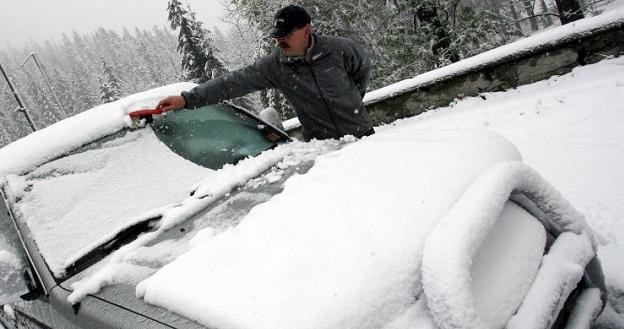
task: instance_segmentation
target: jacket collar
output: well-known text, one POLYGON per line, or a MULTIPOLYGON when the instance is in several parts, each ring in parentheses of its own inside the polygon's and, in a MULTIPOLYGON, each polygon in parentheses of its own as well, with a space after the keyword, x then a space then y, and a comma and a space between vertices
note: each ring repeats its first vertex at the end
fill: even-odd
POLYGON ((305 56, 301 57, 288 57, 284 55, 282 51, 279 51, 280 62, 285 64, 289 64, 302 63, 311 64, 324 57, 331 52, 327 45, 326 40, 322 37, 313 33, 311 35, 311 42, 310 46, 306 51, 305 56))

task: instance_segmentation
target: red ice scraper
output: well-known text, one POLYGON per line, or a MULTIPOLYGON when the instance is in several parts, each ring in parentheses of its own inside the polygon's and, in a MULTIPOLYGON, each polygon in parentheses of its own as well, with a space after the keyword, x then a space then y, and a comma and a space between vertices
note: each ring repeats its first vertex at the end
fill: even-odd
POLYGON ((153 122, 153 116, 155 115, 159 115, 164 113, 163 109, 163 105, 159 106, 154 109, 140 109, 129 113, 129 115, 134 124, 138 124, 144 118, 146 123, 150 123, 153 122))

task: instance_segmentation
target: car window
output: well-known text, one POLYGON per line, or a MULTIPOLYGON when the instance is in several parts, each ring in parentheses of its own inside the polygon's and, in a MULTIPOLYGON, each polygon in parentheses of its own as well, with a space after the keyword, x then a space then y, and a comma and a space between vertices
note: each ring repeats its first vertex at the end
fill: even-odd
POLYGON ((234 164, 247 157, 255 156, 272 147, 283 137, 273 131, 266 125, 261 123, 246 113, 235 109, 231 106, 226 104, 206 106, 192 110, 185 110, 173 112, 152 123, 152 128, 159 139, 173 151, 185 158, 202 166, 217 170, 227 163, 234 164))

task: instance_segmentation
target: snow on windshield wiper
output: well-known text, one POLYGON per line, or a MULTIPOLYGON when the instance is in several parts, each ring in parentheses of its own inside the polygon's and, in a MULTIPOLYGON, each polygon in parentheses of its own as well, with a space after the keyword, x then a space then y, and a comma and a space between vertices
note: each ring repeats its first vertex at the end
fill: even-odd
POLYGON ((60 279, 64 280, 80 272, 96 263, 114 251, 127 244, 133 241, 141 234, 159 229, 158 228, 163 215, 158 215, 153 217, 147 218, 131 225, 123 229, 111 237, 81 256, 77 259, 66 266, 64 274, 60 279))
MULTIPOLYGON (((159 221, 158 228, 139 237, 134 237, 134 241, 128 243, 117 251, 113 253, 109 262, 92 274, 72 284, 73 291, 68 297, 68 302, 72 304, 78 303, 88 294, 96 293, 104 287, 114 281, 110 278, 120 275, 117 266, 124 262, 124 256, 156 239, 166 231, 190 218, 229 193, 238 186, 242 186, 247 182, 276 166, 282 169, 297 165, 305 161, 311 161, 321 154, 338 149, 356 139, 353 138, 344 138, 340 140, 311 141, 306 143, 296 142, 281 145, 273 149, 268 150, 257 156, 244 159, 235 165, 225 165, 215 173, 199 183, 193 190, 193 194, 174 207, 159 209, 161 216, 155 219, 159 221)), ((79 257, 86 264, 92 264, 97 261, 86 260, 90 257, 87 255, 79 257)), ((83 269, 89 265, 83 265, 83 269)), ((66 270, 69 272, 69 265, 66 270)))

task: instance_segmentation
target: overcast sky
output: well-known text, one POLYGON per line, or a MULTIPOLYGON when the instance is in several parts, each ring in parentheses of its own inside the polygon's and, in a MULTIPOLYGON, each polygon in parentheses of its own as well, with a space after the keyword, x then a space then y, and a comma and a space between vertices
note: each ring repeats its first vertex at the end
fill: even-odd
MULTIPOLYGON (((153 26, 168 26, 166 9, 168 0, 0 0, 0 49, 10 45, 16 47, 23 47, 29 39, 40 41, 52 39, 59 41, 62 33, 71 34, 74 30, 80 34, 86 34, 93 31, 99 27, 121 31, 123 27, 127 27, 131 32, 136 27, 143 29, 149 29, 153 26)), ((190 4, 192 10, 197 13, 197 18, 204 23, 204 27, 211 29, 214 25, 225 26, 220 20, 223 14, 222 0, 184 0, 181 2, 190 4)))

